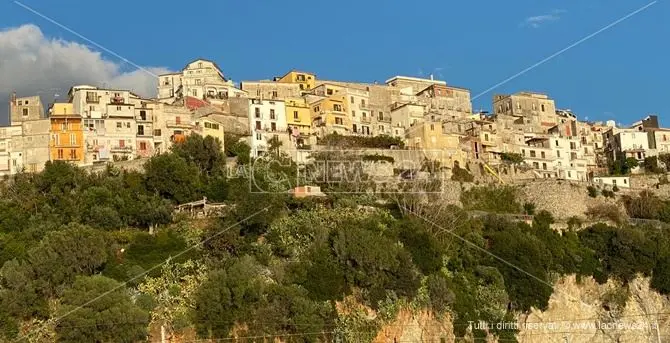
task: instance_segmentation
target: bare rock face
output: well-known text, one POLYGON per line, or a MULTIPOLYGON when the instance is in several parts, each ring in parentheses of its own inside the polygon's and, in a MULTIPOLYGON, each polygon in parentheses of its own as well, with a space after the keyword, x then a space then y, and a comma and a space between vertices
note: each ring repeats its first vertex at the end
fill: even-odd
POLYGON ((595 198, 589 196, 585 185, 575 184, 565 181, 552 181, 540 181, 524 183, 520 185, 520 194, 522 201, 533 203, 537 206, 537 210, 548 210, 557 220, 566 220, 571 217, 584 217, 586 211, 591 207, 601 204, 616 204, 616 200, 604 198, 602 195, 595 198))
POLYGON ((575 276, 569 276, 560 279, 556 284, 547 311, 534 310, 527 314, 519 317, 519 333, 517 337, 519 342, 538 343, 554 342, 587 343, 636 342, 659 342, 658 337, 668 337, 670 333, 670 299, 657 293, 649 287, 649 278, 636 278, 627 287, 613 281, 600 285, 590 278, 577 283, 575 276))
POLYGON ((440 318, 428 311, 422 311, 415 313, 409 310, 401 310, 394 321, 383 326, 374 339, 372 343, 403 342, 455 342, 455 337, 453 331, 453 326, 451 318, 447 316, 440 318))

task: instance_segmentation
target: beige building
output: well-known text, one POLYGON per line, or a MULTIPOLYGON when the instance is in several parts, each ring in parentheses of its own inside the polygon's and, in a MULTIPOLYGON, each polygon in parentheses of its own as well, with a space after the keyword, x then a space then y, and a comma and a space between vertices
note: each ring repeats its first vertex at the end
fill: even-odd
POLYGON ((291 98, 299 98, 301 95, 300 85, 296 83, 288 83, 265 80, 259 81, 244 81, 240 83, 241 89, 247 93, 249 97, 260 99, 277 100, 285 100, 291 98))
POLYGON ((401 127, 407 130, 412 126, 421 122, 424 121, 425 110, 425 106, 420 104, 414 103, 396 103, 391 106, 391 122, 394 128, 397 127, 401 127))
POLYGON ((25 121, 20 124, 22 131, 22 139, 13 147, 14 151, 20 151, 23 155, 23 163, 24 167, 27 172, 39 172, 43 170, 46 162, 50 160, 50 135, 51 119, 40 119, 38 120, 25 121))
POLYGON ((10 120, 10 125, 20 124, 21 122, 35 120, 44 119, 45 112, 44 107, 39 96, 22 97, 18 98, 14 92, 10 98, 9 108, 10 120))
POLYGON ((522 128, 524 133, 546 133, 558 123, 558 116, 556 112, 555 102, 545 94, 530 92, 521 92, 511 95, 494 95, 493 101, 494 111, 495 115, 500 119, 508 122, 512 121, 518 128, 522 128))
POLYGON ((460 138, 458 135, 443 133, 442 122, 421 121, 406 130, 406 145, 409 149, 422 151, 427 159, 439 161, 442 166, 452 168, 456 165, 464 168, 467 158, 467 153, 460 149, 460 138))

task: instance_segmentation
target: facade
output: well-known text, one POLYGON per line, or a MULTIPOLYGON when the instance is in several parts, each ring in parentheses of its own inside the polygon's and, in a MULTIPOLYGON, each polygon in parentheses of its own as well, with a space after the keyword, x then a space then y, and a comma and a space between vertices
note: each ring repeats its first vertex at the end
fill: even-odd
POLYGON ((13 126, 3 127, 0 128, 0 176, 11 175, 23 170, 23 152, 21 148, 20 150, 22 137, 22 127, 18 124, 13 126))
POLYGON ((252 157, 262 156, 267 153, 269 148, 268 141, 275 136, 283 141, 288 140, 289 135, 288 133, 286 115, 286 109, 284 101, 272 100, 251 99, 249 106, 249 123, 252 133, 250 142, 252 157))
POLYGON ((312 128, 317 135, 322 136, 335 133, 345 135, 349 135, 352 127, 351 119, 348 112, 347 105, 347 101, 344 95, 333 95, 323 97, 309 104, 311 109, 312 128))
POLYGON ((290 98, 299 98, 301 94, 300 84, 296 83, 292 83, 269 81, 264 80, 262 81, 244 81, 240 83, 240 88, 247 93, 249 97, 263 99, 284 100, 290 98))
POLYGON ((74 113, 74 107, 72 103, 55 103, 50 108, 49 114, 50 126, 50 139, 49 150, 50 160, 55 161, 66 161, 81 165, 85 160, 84 139, 83 132, 82 117, 78 114, 74 113))
POLYGON ((422 150, 426 159, 438 161, 443 166, 451 168, 455 166, 465 166, 467 158, 467 153, 460 149, 460 136, 451 134, 444 133, 441 122, 422 121, 409 128, 406 132, 406 139, 405 143, 408 148, 414 150, 422 150))
POLYGON ((222 102, 226 100, 230 97, 236 97, 245 96, 244 92, 234 87, 233 82, 227 79, 217 64, 211 61, 203 59, 197 59, 186 65, 180 72, 176 73, 164 74, 159 76, 158 97, 160 101, 169 102, 189 96, 200 99, 206 99, 211 102, 222 102))
POLYGON ((13 93, 10 98, 9 106, 10 124, 13 125, 18 125, 23 122, 42 119, 44 118, 44 107, 39 96, 22 97, 20 98, 16 96, 16 93, 13 93))
POLYGON ((376 122, 369 100, 369 92, 365 90, 352 88, 344 88, 342 92, 347 102, 347 107, 352 124, 351 133, 352 135, 372 136, 374 132, 374 126, 376 122))
POLYGON ((20 142, 15 145, 15 151, 21 151, 23 155, 23 161, 24 169, 28 172, 39 172, 43 170, 46 162, 50 160, 50 133, 51 123, 50 119, 40 119, 36 120, 25 121, 20 124, 22 134, 20 142))
POLYGON ((223 125, 209 116, 203 116, 196 119, 194 127, 193 132, 198 134, 204 137, 209 136, 218 139, 221 145, 221 149, 224 150, 224 132, 223 125))
POLYGON ((297 135, 306 136, 310 135, 312 131, 310 106, 309 106, 304 98, 293 98, 285 100, 285 109, 287 125, 291 130, 293 135, 297 135))
POLYGON ((602 176, 600 177, 594 177, 593 182, 600 185, 616 186, 619 188, 630 188, 630 177, 624 176, 602 176))
POLYGON ((299 89, 306 92, 312 90, 316 85, 316 76, 314 73, 292 70, 285 74, 284 76, 275 78, 275 81, 283 83, 289 83, 298 84, 299 89))
POLYGON ((401 127, 407 130, 412 126, 424 120, 425 106, 420 104, 408 103, 405 104, 397 103, 391 106, 391 122, 394 127, 401 127))

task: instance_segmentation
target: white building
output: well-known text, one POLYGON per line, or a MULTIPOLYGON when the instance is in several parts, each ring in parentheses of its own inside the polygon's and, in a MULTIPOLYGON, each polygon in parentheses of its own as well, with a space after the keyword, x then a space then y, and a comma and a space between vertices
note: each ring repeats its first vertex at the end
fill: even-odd
POLYGON ((86 155, 85 163, 90 164, 94 162, 132 159, 136 157, 137 147, 137 139, 136 106, 139 102, 140 97, 127 90, 101 89, 93 86, 81 85, 70 88, 69 100, 73 105, 74 113, 82 115, 86 155))
POLYGON ((22 141, 22 125, 13 125, 15 126, 1 127, 0 130, 0 176, 5 175, 12 175, 23 169, 23 154, 21 141, 22 141))
POLYGON ((185 66, 181 72, 159 75, 158 97, 160 101, 171 103, 175 100, 188 96, 200 99, 206 99, 211 102, 215 103, 224 101, 230 97, 235 97, 244 96, 246 93, 239 89, 235 88, 234 83, 230 80, 226 79, 223 73, 216 63, 203 59, 198 59, 185 66))
POLYGON ((600 185, 616 186, 619 188, 630 188, 630 177, 624 176, 604 176, 602 177, 594 177, 593 182, 600 185))
POLYGON ((256 157, 261 156, 268 151, 268 140, 276 136, 286 145, 284 142, 289 140, 288 134, 284 100, 270 100, 250 99, 249 104, 249 123, 252 135, 250 144, 252 157, 256 157))

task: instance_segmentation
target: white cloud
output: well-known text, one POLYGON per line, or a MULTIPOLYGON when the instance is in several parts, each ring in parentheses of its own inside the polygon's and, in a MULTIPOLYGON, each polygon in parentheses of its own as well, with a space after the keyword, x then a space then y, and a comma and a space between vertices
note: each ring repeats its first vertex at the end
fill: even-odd
POLYGON ((521 25, 522 26, 537 28, 546 23, 560 20, 562 14, 567 12, 564 10, 554 10, 549 13, 541 15, 532 16, 525 19, 521 25))
MULTIPOLYGON (((154 75, 169 72, 166 68, 150 67, 128 71, 124 70, 123 65, 103 58, 100 52, 93 50, 87 46, 76 42, 46 37, 37 26, 29 24, 18 27, 0 30, 0 102, 6 104, 12 91, 16 91, 19 96, 41 95, 45 101, 52 101, 55 93, 65 97, 70 87, 78 84, 105 85, 116 88, 129 89, 142 96, 149 97, 156 96, 157 81, 154 75)), ((7 106, 0 106, 0 118, 6 118, 7 106)))

